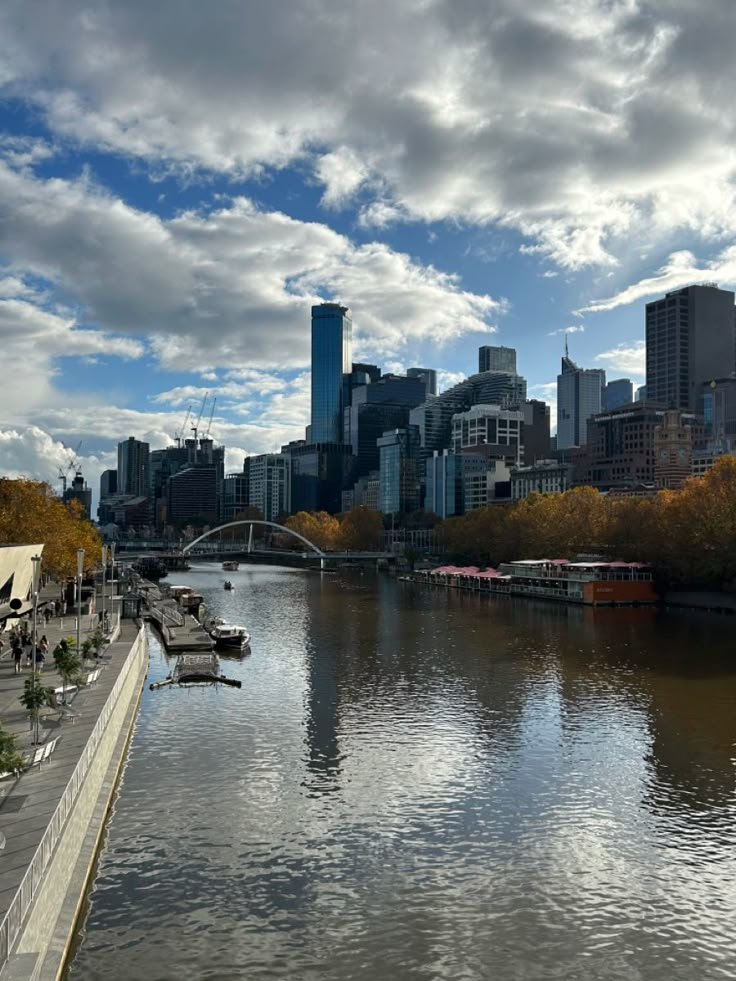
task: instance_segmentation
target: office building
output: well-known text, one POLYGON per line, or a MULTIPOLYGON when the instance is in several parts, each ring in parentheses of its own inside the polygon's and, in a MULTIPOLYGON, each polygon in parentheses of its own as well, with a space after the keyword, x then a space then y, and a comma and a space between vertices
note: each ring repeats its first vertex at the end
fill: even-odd
POLYGON ((550 410, 548 405, 543 401, 532 399, 524 402, 520 407, 524 417, 523 445, 524 457, 524 462, 530 464, 536 461, 549 459, 551 454, 550 417, 550 410))
POLYGON ((117 491, 123 495, 148 496, 150 487, 149 474, 149 444, 140 440, 130 437, 118 444, 117 491))
POLYGON ((566 355, 562 359, 561 373, 557 377, 557 450, 585 445, 587 438, 587 420, 601 411, 603 390, 605 385, 605 372, 600 369, 581 369, 566 355))
MULTIPOLYGON (((575 484, 592 486, 602 490, 629 488, 644 484, 654 488, 656 475, 655 430, 663 424, 666 410, 660 406, 649 402, 637 402, 594 416, 588 421, 588 443, 575 462, 575 484)), ((681 424, 690 427, 693 443, 702 440, 702 426, 698 425, 694 414, 682 414, 681 424)))
POLYGON ((689 286, 666 294, 664 298, 646 304, 646 379, 647 399, 663 406, 693 412, 698 410, 698 397, 703 385, 736 370, 736 316, 733 291, 719 289, 715 283, 689 286))
POLYGON ((344 443, 351 447, 353 457, 352 482, 379 468, 378 438, 385 432, 391 429, 402 428, 408 425, 410 410, 423 402, 426 397, 425 381, 417 376, 408 377, 385 375, 376 381, 353 389, 351 403, 344 411, 344 443))
POLYGON ((706 441, 727 451, 736 448, 736 376, 715 378, 699 387, 696 413, 704 419, 704 431, 706 441))
POLYGON ((310 512, 325 511, 331 514, 339 513, 343 509, 342 492, 350 473, 352 462, 351 449, 349 445, 332 443, 318 444, 313 443, 294 447, 289 454, 291 461, 291 500, 289 510, 293 512, 306 511, 310 512))
POLYGON ((211 466, 197 466, 183 469, 171 476, 167 482, 166 489, 167 496, 166 523, 180 528, 188 524, 214 526, 218 523, 219 513, 218 482, 215 468, 211 466))
POLYGON ((501 502, 509 500, 511 492, 510 477, 510 469, 508 461, 502 459, 475 457, 469 464, 463 467, 462 480, 463 512, 465 513, 501 502), (483 466, 479 465, 482 460, 483 466))
POLYGON ((250 487, 249 504, 258 508, 267 520, 276 521, 278 517, 291 512, 291 459, 289 454, 263 454, 249 458, 250 487))
POLYGON ((633 390, 633 383, 628 379, 616 379, 608 382, 603 390, 601 408, 605 411, 617 408, 623 405, 629 404, 634 401, 633 390))
POLYGON ((494 371, 506 372, 516 374, 517 370, 516 365, 516 350, 512 348, 501 346, 481 346, 479 349, 479 372, 494 371))
POLYGON ((452 449, 456 453, 466 450, 473 452, 481 452, 486 458, 507 459, 517 463, 523 461, 524 416, 523 410, 503 408, 497 405, 480 404, 462 413, 455 414, 452 419, 452 449))
POLYGON ((570 488, 572 482, 573 468, 571 464, 554 460, 539 460, 533 464, 516 468, 512 468, 510 476, 511 488, 511 499, 520 500, 528 496, 532 493, 561 493, 570 488))
POLYGON ((343 410, 347 401, 346 394, 350 387, 352 342, 352 322, 349 309, 336 303, 323 303, 312 307, 311 338, 311 412, 310 441, 314 443, 342 443, 343 423, 343 410))
POLYGON ((378 440, 380 465, 379 470, 379 510, 385 514, 409 513, 418 509, 420 504, 419 455, 419 433, 416 427, 412 425, 387 432, 378 440))
POLYGON ((103 471, 100 477, 100 497, 101 499, 111 495, 117 493, 117 470, 108 469, 108 470, 103 471))
POLYGON ((434 513, 443 519, 464 514, 466 509, 466 498, 472 510, 473 505, 478 506, 479 488, 482 484, 482 498, 487 504, 488 498, 488 481, 489 461, 482 455, 466 451, 458 454, 446 448, 440 452, 435 450, 426 462, 426 486, 425 509, 434 513))
POLYGON ((221 518, 224 523, 234 521, 237 515, 244 511, 249 506, 250 494, 250 478, 249 467, 243 471, 226 474, 223 481, 223 494, 221 510, 221 518))
POLYGON ((406 375, 410 378, 419 378, 424 384, 426 397, 437 395, 437 373, 435 369, 412 367, 407 369, 406 375))

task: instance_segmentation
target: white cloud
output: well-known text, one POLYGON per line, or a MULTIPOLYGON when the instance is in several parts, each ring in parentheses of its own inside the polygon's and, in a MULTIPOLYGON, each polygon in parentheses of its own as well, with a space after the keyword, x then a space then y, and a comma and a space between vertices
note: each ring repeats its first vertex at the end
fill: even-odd
MULTIPOLYGON (((89 181, 39 180, 0 164, 0 206, 5 217, 0 227, 0 246, 12 257, 12 279, 20 271, 58 286, 79 304, 78 316, 106 331, 150 336, 151 349, 165 368, 211 373, 216 367, 289 368, 309 363, 309 306, 325 298, 348 298, 353 311, 356 355, 366 357, 398 351, 411 341, 430 338, 437 344, 472 331, 489 330, 488 319, 502 312, 505 304, 486 295, 464 291, 457 277, 414 261, 407 255, 376 242, 358 246, 321 223, 297 221, 280 212, 262 212, 249 199, 239 198, 213 212, 188 211, 168 220, 134 209, 89 181)), ((95 343, 75 331, 76 354, 95 343)), ((124 354, 123 342, 109 340, 110 344, 124 354)), ((129 343, 126 356, 133 356, 134 342, 129 343)))
POLYGON ((643 379, 646 371, 646 355, 645 342, 640 340, 626 344, 620 344, 609 350, 596 355, 595 359, 603 364, 604 369, 623 373, 628 376, 632 376, 643 379))
POLYGON ((611 297, 594 301, 576 313, 607 311, 652 296, 657 296, 693 283, 717 281, 721 285, 732 286, 736 285, 736 246, 730 246, 708 263, 700 263, 692 252, 685 250, 674 252, 670 255, 667 261, 652 277, 648 277, 628 286, 611 297))
MULTIPOLYGON (((530 246, 567 268, 614 263, 633 235, 667 236, 677 229, 712 238, 730 234, 736 213, 733 93, 736 71, 731 52, 736 16, 732 0, 711 0, 705 17, 700 3, 664 0, 491 0, 485 4, 444 1, 395 4, 384 0, 360 0, 338 9, 326 0, 293 0, 286 18, 278 5, 231 4, 219 7, 215 18, 200 4, 133 1, 90 8, 86 0, 73 0, 37 13, 18 1, 4 4, 0 16, 0 83, 9 96, 22 96, 42 113, 57 140, 75 141, 143 159, 156 168, 192 175, 201 167, 239 177, 294 163, 312 167, 324 186, 324 202, 334 207, 358 192, 376 200, 362 203, 361 222, 382 225, 402 217, 499 223, 530 236, 530 246)), ((20 166, 41 150, 10 148, 20 166)))
POLYGON ((568 334, 581 333, 585 331, 585 326, 581 324, 572 325, 549 332, 547 336, 554 336, 562 334, 568 334))

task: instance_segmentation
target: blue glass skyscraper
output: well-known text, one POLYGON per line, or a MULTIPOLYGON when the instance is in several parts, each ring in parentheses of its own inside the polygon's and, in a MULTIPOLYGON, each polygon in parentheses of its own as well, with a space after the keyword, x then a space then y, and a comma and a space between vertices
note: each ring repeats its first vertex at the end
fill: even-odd
POLYGON ((336 303, 323 303, 312 307, 311 362, 311 443, 342 443, 343 424, 344 378, 351 373, 352 346, 352 322, 349 309, 336 303))

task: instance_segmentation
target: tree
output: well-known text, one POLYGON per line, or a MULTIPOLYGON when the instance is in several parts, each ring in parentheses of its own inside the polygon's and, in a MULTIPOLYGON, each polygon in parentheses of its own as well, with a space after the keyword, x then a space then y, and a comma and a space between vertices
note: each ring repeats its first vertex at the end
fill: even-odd
POLYGON ((340 524, 339 535, 339 545, 343 550, 364 551, 379 550, 383 525, 381 513, 361 505, 353 509, 345 514, 340 524))
POLYGON ((16 745, 16 736, 10 733, 0 724, 0 773, 18 773, 22 768, 24 764, 23 756, 18 751, 16 745))
POLYGON ((82 506, 76 501, 65 503, 55 495, 48 484, 31 480, 1 478, 0 483, 0 541, 6 544, 44 544, 44 570, 60 580, 76 577, 77 549, 85 549, 85 567, 89 572, 94 567, 100 554, 102 539, 93 525, 82 517, 82 506))
POLYGON ((285 526, 301 535, 323 551, 333 551, 337 548, 340 531, 340 525, 335 517, 325 512, 299 512, 288 519, 285 526))
POLYGON ((41 708, 48 703, 54 693, 54 689, 43 685, 40 672, 33 670, 25 680, 23 693, 19 697, 22 704, 28 712, 34 734, 33 741, 36 745, 39 741, 39 721, 41 708))
MULTIPOLYGON (((52 653, 56 668, 62 678, 64 686, 75 683, 81 673, 82 664, 81 653, 74 647, 74 638, 70 637, 60 641, 52 653)), ((64 703, 66 698, 64 693, 63 699, 64 703)))

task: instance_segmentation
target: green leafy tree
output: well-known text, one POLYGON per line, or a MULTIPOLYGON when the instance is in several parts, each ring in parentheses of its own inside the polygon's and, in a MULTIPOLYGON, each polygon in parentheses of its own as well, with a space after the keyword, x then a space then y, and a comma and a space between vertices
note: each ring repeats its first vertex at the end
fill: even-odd
MULTIPOLYGON (((62 679, 64 686, 75 683, 81 675, 82 663, 81 653, 73 645, 73 638, 67 638, 59 642, 53 653, 53 657, 56 668, 62 679)), ((65 701, 65 694, 63 700, 65 701)))
POLYGON ((16 773, 21 770, 24 764, 23 756, 18 751, 16 745, 16 736, 10 733, 0 725, 0 772, 5 773, 16 773))
POLYGON ((24 690, 20 697, 21 702, 28 712, 34 734, 33 743, 39 743, 39 729, 40 709, 46 705, 53 694, 54 689, 43 685, 41 673, 34 670, 24 681, 24 690))

